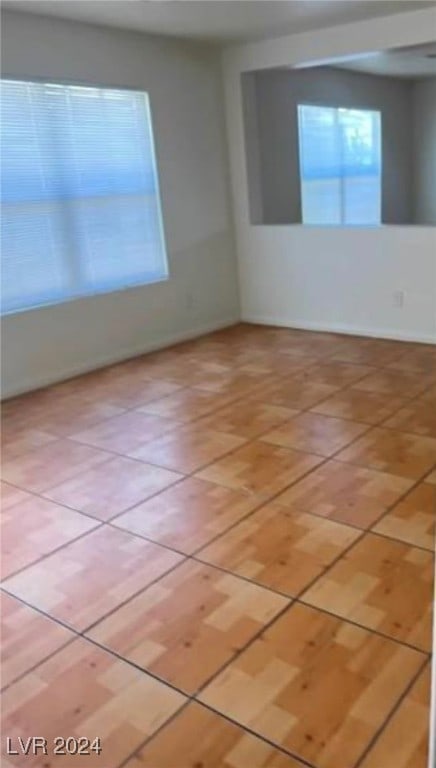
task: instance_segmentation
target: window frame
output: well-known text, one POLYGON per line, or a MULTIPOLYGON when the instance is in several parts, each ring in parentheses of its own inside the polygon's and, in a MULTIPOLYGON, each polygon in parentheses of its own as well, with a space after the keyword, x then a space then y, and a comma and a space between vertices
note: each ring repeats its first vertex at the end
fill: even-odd
MULTIPOLYGON (((352 106, 335 103, 321 99, 320 100, 298 101, 295 106, 295 117, 297 128, 297 146, 299 185, 300 213, 300 226, 315 228, 330 228, 347 229, 360 228, 367 229, 378 228, 383 225, 383 109, 378 105, 352 106), (380 168, 380 221, 376 223, 348 223, 344 222, 336 223, 308 223, 303 220, 302 186, 303 180, 301 170, 301 129, 299 117, 299 106, 304 107, 312 107, 332 109, 338 110, 342 109, 347 110, 378 113, 380 125, 380 142, 379 146, 380 168)), ((341 198, 341 209, 343 206, 343 202, 341 198)))
MULTIPOLYGON (((0 75, 0 82, 7 81, 13 81, 21 83, 55 85, 122 91, 143 94, 146 98, 148 117, 148 126, 152 151, 151 163, 155 182, 159 216, 159 232, 161 240, 164 259, 163 260, 163 274, 150 273, 150 278, 146 282, 142 279, 137 282, 123 284, 121 283, 115 287, 104 286, 90 290, 80 290, 80 292, 58 298, 43 300, 21 307, 4 310, 0 301, 0 318, 31 312, 41 309, 68 304, 75 302, 139 289, 147 286, 170 281, 170 268, 164 220, 164 209, 165 205, 161 191, 161 182, 159 172, 159 151, 154 128, 154 124, 150 93, 141 87, 104 83, 73 78, 54 78, 50 76, 34 75, 30 76, 13 74, 3 71, 0 75)), ((1 276, 1 259, 0 261, 0 278, 1 276)))

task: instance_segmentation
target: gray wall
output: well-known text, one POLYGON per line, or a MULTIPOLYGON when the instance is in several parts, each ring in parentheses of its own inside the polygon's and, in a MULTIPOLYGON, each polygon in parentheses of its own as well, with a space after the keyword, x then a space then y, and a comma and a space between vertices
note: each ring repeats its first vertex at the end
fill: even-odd
MULTIPOLYGON (((412 131, 411 108, 411 82, 339 70, 328 67, 299 70, 268 70, 243 75, 243 91, 249 87, 249 79, 254 78, 257 107, 257 122, 252 122, 245 108, 245 122, 247 155, 254 144, 252 132, 257 133, 260 161, 260 173, 258 177, 258 187, 254 186, 250 194, 250 202, 253 209, 253 194, 261 195, 262 203, 262 222, 271 224, 294 223, 301 222, 297 107, 298 103, 312 103, 381 110, 382 116, 382 152, 383 162, 382 201, 382 219, 384 223, 409 223, 412 218, 412 174, 411 141, 412 131)), ((248 166, 252 162, 248 156, 248 166)))
POLYGON ((236 263, 228 191, 228 161, 225 137, 220 53, 218 49, 151 36, 5 11, 2 15, 2 76, 74 80, 149 91, 152 112, 171 279, 161 283, 6 316, 2 324, 3 361, 2 370, 2 392, 4 396, 40 385, 195 334, 235 321, 239 316, 236 263))
POLYGON ((413 106, 413 158, 414 166, 413 187, 414 209, 413 221, 417 224, 436 224, 436 78, 428 78, 414 82, 412 94, 413 106))

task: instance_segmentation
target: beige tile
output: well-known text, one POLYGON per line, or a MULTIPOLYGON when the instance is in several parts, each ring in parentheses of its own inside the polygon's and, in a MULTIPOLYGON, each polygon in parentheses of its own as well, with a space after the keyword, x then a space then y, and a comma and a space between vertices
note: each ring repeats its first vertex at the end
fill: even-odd
POLYGON ((310 512, 336 521, 353 525, 364 529, 373 524, 383 513, 409 490, 414 480, 336 461, 330 460, 312 471, 309 475, 296 483, 277 498, 276 502, 290 511, 310 512))
POLYGON ((434 466, 436 455, 436 439, 376 427, 340 452, 336 458, 340 461, 348 462, 374 469, 417 480, 424 476, 434 466))
POLYGON ((180 555, 118 529, 103 527, 90 533, 5 581, 5 586, 8 591, 39 609, 79 630, 89 626, 176 565, 182 559, 180 555))
POLYGON ((133 506, 178 481, 183 476, 174 472, 125 457, 113 456, 103 464, 92 467, 75 477, 45 491, 44 496, 56 502, 61 503, 102 520, 107 520, 133 506))
POLYGON ((312 605, 358 623, 366 627, 383 633, 397 640, 410 644, 428 652, 431 650, 434 561, 433 554, 398 541, 369 533, 354 545, 351 550, 328 571, 304 594, 303 599, 312 605))
POLYGON ((245 490, 257 497, 259 501, 268 499, 311 470, 323 460, 319 457, 311 454, 271 445, 260 441, 253 441, 212 464, 197 474, 199 478, 220 484, 229 488, 245 490))
POLYGON ((254 513, 197 554, 199 559, 221 567, 290 596, 295 596, 311 582, 360 535, 359 531, 352 528, 301 512, 290 512, 273 501, 254 513))
POLYGON ((302 763, 285 754, 264 741, 254 736, 240 727, 193 701, 169 723, 142 749, 126 764, 126 768, 198 768, 256 768, 304 768, 302 763))
MULTIPOLYGON (((24 764, 30 768, 44 768, 49 763, 61 768, 78 766, 78 755, 53 755, 54 739, 59 736, 90 739, 91 744, 98 735, 101 741, 101 755, 91 751, 89 755, 80 755, 79 762, 82 768, 103 766, 115 768, 176 712, 186 701, 182 695, 80 637, 53 656, 8 689, 3 695, 2 716, 2 731, 17 743, 19 736, 25 741, 32 736, 42 734, 50 747, 50 757, 40 753, 26 756, 24 764)), ((23 755, 7 756, 12 766, 23 766, 23 755)))
POLYGON ((277 428, 267 433, 261 437, 262 441, 285 447, 292 448, 325 456, 330 456, 354 440, 368 429, 367 425, 347 420, 334 418, 313 413, 301 413, 294 417, 277 428))
POLYGON ((176 420, 143 413, 136 411, 129 411, 113 418, 107 419, 95 426, 83 431, 72 434, 70 439, 106 450, 126 454, 133 451, 149 441, 180 425, 176 420))
POLYGON ((425 658, 422 654, 311 608, 294 604, 269 629, 213 680, 199 696, 200 700, 239 723, 319 768, 352 768, 383 724, 391 709, 418 671, 425 658))
POLYGON ((4 461, 1 471, 2 479, 24 490, 40 492, 66 480, 110 459, 111 455, 107 453, 85 445, 80 445, 68 440, 59 440, 42 447, 31 450, 13 459, 4 461))
POLYGON ((1 519, 1 577, 5 578, 14 572, 36 561, 45 555, 96 527, 98 522, 81 514, 44 499, 34 496, 24 501, 16 504, 3 512, 1 519))
POLYGON ((404 398, 376 392, 368 392, 349 388, 340 391, 323 401, 312 407, 312 411, 323 415, 349 419, 366 424, 375 425, 387 418, 397 411, 408 401, 404 398))
POLYGON ((361 768, 425 768, 429 768, 428 757, 430 714, 430 665, 427 665, 386 726, 363 762, 361 768))
POLYGON ((63 626, 26 605, 15 598, 1 591, 0 596, 1 620, 1 686, 5 687, 51 655, 62 646, 74 639, 75 635, 63 626))
POLYGON ((289 604, 289 600, 248 582, 209 566, 191 561, 186 562, 110 615, 89 632, 89 636, 128 660, 188 693, 192 694, 211 677, 240 650, 270 621, 289 604))
POLYGON ((229 488, 195 478, 187 478, 114 519, 112 524, 124 529, 185 553, 190 554, 224 531, 250 512, 258 503, 256 497, 245 491, 229 488))
POLYGON ((374 527, 374 531, 399 540, 434 551, 436 516, 436 486, 425 482, 419 484, 386 514, 381 519, 374 527))
POLYGON ((219 457, 237 448, 244 443, 246 439, 237 436, 193 426, 175 430, 147 443, 139 449, 132 451, 129 455, 140 460, 186 474, 191 473, 212 462, 219 457))

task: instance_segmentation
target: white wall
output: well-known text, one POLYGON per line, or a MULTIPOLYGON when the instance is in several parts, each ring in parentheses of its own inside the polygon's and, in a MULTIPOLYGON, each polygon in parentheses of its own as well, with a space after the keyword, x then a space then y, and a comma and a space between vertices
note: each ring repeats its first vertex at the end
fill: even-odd
POLYGON ((417 81, 413 84, 413 141, 414 163, 414 219, 416 223, 436 222, 436 78, 430 78, 417 81))
POLYGON ((434 36, 435 15, 433 11, 420 11, 303 34, 298 34, 226 49, 223 59, 225 78, 228 135, 231 160, 233 199, 241 293, 242 317, 247 320, 326 330, 332 330, 423 341, 436 342, 436 228, 392 226, 370 229, 314 228, 284 225, 275 227, 250 224, 246 176, 246 152, 242 111, 241 74, 248 71, 307 63, 327 63, 334 57, 424 43, 434 36), (399 290, 405 291, 404 308, 393 307, 393 293, 399 290))
POLYGON ((228 165, 225 138, 220 54, 217 49, 154 37, 39 17, 5 12, 2 16, 2 76, 35 77, 73 80, 146 90, 150 96, 158 161, 170 272, 170 281, 7 316, 2 319, 2 396, 28 389, 192 335, 234 322, 239 316, 236 267, 228 191, 228 165))

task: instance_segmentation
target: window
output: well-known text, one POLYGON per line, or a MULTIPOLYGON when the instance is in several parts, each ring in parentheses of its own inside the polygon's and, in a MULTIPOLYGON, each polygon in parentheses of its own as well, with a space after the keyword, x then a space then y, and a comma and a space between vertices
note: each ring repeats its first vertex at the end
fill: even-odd
POLYGON ((2 80, 1 84, 2 242, 1 256, 2 278, 2 311, 7 312, 155 281, 167 277, 167 268, 148 97, 146 93, 73 85, 2 80))
POLYGON ((381 224, 381 112, 307 105, 298 105, 298 113, 302 212, 303 223, 321 225, 366 225, 381 224))

